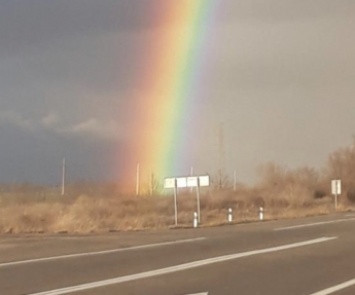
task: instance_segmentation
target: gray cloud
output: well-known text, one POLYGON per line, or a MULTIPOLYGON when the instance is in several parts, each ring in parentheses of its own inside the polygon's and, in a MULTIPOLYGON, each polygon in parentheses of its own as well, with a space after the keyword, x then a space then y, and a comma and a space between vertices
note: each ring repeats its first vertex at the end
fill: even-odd
MULTIPOLYGON (((218 159, 218 139, 216 128, 222 120, 225 131, 226 167, 229 172, 237 168, 240 179, 248 181, 253 178, 255 167, 263 162, 271 160, 292 166, 303 165, 320 166, 335 147, 349 143, 355 128, 352 111, 355 107, 355 73, 354 36, 355 2, 351 0, 316 0, 308 1, 286 0, 223 0, 218 3, 215 13, 206 25, 206 37, 199 53, 201 63, 196 79, 195 91, 188 104, 192 109, 186 111, 186 126, 185 143, 181 147, 188 155, 189 162, 184 168, 187 172, 192 164, 197 172, 216 171, 218 159)), ((72 164, 71 179, 112 178, 113 162, 119 152, 124 156, 132 130, 128 119, 133 113, 132 97, 144 96, 141 73, 146 71, 147 45, 153 40, 158 28, 170 21, 163 18, 165 0, 60 0, 0 1, 0 135, 0 167, 8 168, 0 171, 0 181, 11 180, 53 181, 58 175, 52 170, 65 154, 72 164), (89 162, 100 168, 90 173, 89 162)))
POLYGON ((60 120, 59 116, 56 114, 52 112, 48 113, 48 114, 41 118, 40 122, 44 127, 49 128, 50 128, 56 125, 60 120))
POLYGON ((0 113, 0 123, 13 125, 19 128, 30 131, 33 130, 34 126, 34 123, 30 120, 25 118, 20 114, 13 111, 4 111, 0 113))
POLYGON ((36 51, 49 43, 79 38, 86 35, 97 35, 115 32, 136 30, 143 31, 150 27, 154 27, 160 23, 160 15, 164 12, 162 9, 163 1, 155 0, 139 0, 138 5, 129 0, 105 0, 101 1, 91 0, 62 0, 58 1, 36 0, 27 1, 15 0, 10 1, 2 0, 0 3, 0 25, 2 29, 0 32, 0 38, 2 41, 2 51, 13 54, 26 50, 36 51))
POLYGON ((268 23, 272 24, 289 23, 295 22, 300 23, 304 21, 313 21, 319 19, 329 19, 341 17, 341 18, 354 16, 352 11, 355 7, 355 3, 351 0, 342 0, 338 1, 326 0, 299 1, 289 0, 275 0, 271 1, 255 0, 248 0, 232 1, 227 0, 219 2, 219 18, 224 21, 239 23, 251 23, 255 25, 268 23))
POLYGON ((58 131, 61 133, 76 136, 80 135, 83 136, 92 136, 99 139, 114 140, 118 139, 121 134, 120 129, 116 122, 112 120, 106 122, 102 122, 95 118, 89 118, 89 119, 71 126, 67 127, 58 131))

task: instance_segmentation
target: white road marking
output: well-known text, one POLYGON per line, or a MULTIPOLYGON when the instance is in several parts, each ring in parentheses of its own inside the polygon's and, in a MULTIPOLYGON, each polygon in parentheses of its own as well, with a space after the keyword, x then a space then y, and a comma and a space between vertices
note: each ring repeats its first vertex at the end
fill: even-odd
POLYGON ((355 279, 348 281, 343 283, 329 288, 312 294, 310 295, 326 295, 334 293, 341 290, 349 287, 355 285, 355 279))
POLYGON ((204 292, 206 293, 202 293, 190 294, 188 295, 208 295, 208 292, 204 292))
POLYGON ((308 227, 323 225, 327 224, 338 223, 342 222, 355 221, 355 218, 348 218, 346 219, 341 219, 329 221, 320 222, 305 224, 291 226, 278 228, 273 229, 276 231, 289 230, 301 228, 308 227))
POLYGON ((350 213, 352 214, 346 214, 345 217, 355 217, 355 213, 350 213))
POLYGON ((186 243, 201 241, 206 239, 204 236, 199 238, 179 240, 168 242, 158 243, 145 245, 135 246, 131 247, 108 250, 92 252, 72 254, 57 256, 49 257, 19 261, 0 263, 0 267, 4 267, 24 264, 35 263, 39 262, 56 260, 81 257, 98 255, 109 254, 118 252, 145 249, 172 245, 186 243))
POLYGON ((28 294, 31 295, 60 295, 107 286, 142 279, 153 277, 186 270, 194 268, 227 261, 245 257, 254 256, 254 255, 270 253, 279 251, 302 247, 325 242, 336 239, 338 237, 324 237, 322 238, 314 239, 296 243, 279 246, 258 250, 228 255, 212 258, 192 262, 178 265, 155 270, 148 271, 136 274, 128 275, 120 277, 89 283, 53 290, 38 293, 28 294))

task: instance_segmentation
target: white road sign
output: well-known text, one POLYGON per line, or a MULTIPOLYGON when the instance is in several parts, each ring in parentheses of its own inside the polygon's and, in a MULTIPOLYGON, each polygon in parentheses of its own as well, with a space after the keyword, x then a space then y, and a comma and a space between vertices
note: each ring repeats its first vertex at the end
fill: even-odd
POLYGON ((166 178, 164 181, 164 188, 169 189, 175 188, 175 178, 166 178))
POLYGON ((177 188, 197 187, 198 186, 202 187, 206 187, 210 185, 210 180, 209 176, 191 176, 189 177, 168 178, 167 177, 164 181, 164 188, 169 189, 175 188, 175 180, 176 182, 177 188))
POLYGON ((191 177, 187 177, 187 187, 197 187, 198 185, 198 178, 197 176, 193 176, 191 177))
POLYGON ((177 182, 177 187, 180 188, 186 188, 187 186, 187 178, 185 177, 179 177, 181 178, 176 178, 177 182))
POLYGON ((187 177, 187 187, 195 187, 199 186, 201 187, 205 187, 209 186, 209 176, 193 176, 191 177, 187 177))
POLYGON ((340 195, 341 193, 341 180, 332 180, 331 184, 332 190, 332 194, 335 195, 340 195))
POLYGON ((210 185, 210 179, 208 175, 206 176, 201 176, 200 175, 199 180, 200 183, 198 184, 202 187, 205 187, 210 185))

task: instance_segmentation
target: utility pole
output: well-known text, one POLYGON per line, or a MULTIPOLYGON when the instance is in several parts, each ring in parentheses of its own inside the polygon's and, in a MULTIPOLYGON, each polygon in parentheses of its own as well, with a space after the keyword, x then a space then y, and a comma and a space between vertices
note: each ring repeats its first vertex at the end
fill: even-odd
POLYGON ((63 158, 62 163, 62 180, 61 195, 64 196, 65 194, 65 185, 66 169, 66 160, 67 159, 63 158))
POLYGON ((220 122, 218 132, 218 189, 222 189, 223 185, 224 168, 225 158, 225 153, 224 134, 224 127, 222 122, 220 122))
MULTIPOLYGON (((190 171, 190 176, 192 177, 194 174, 194 170, 193 166, 191 166, 190 171)), ((193 187, 191 187, 190 190, 191 194, 193 191, 193 187)))
POLYGON ((140 192, 140 163, 137 164, 136 179, 136 196, 139 196, 140 192))
POLYGON ((154 176, 154 174, 152 173, 151 172, 149 181, 150 191, 150 196, 153 196, 154 190, 154 179, 155 181, 154 176))

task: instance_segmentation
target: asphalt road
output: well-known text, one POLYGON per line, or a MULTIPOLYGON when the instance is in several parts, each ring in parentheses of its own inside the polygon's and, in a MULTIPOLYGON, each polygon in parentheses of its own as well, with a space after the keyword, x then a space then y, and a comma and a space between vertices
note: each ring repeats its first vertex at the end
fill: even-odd
POLYGON ((355 294, 355 214, 348 213, 328 216, 227 226, 223 227, 123 233, 113 233, 102 235, 72 236, 68 235, 0 236, 0 295, 26 294, 37 295, 54 295, 67 294, 90 295, 97 294, 118 295, 185 295, 189 294, 210 295, 324 295, 331 294, 346 295, 355 294))

